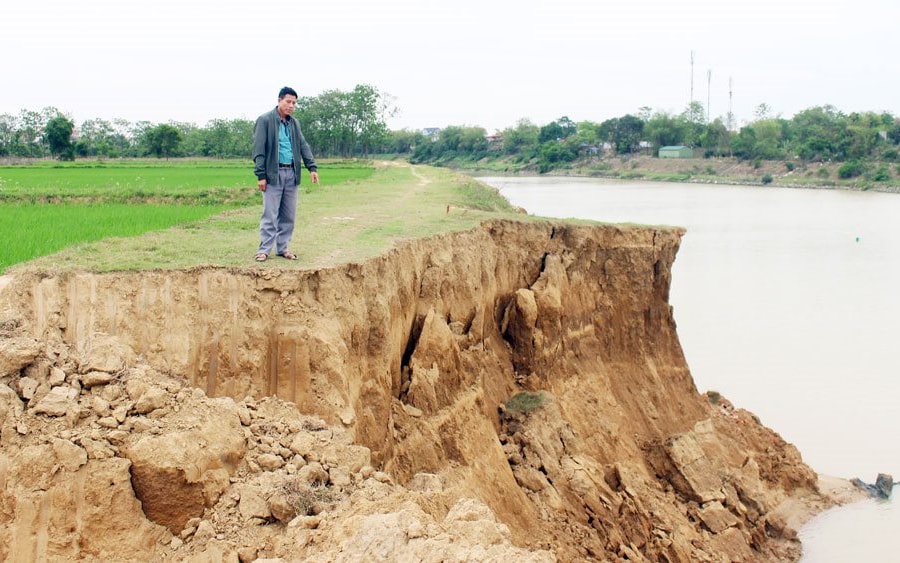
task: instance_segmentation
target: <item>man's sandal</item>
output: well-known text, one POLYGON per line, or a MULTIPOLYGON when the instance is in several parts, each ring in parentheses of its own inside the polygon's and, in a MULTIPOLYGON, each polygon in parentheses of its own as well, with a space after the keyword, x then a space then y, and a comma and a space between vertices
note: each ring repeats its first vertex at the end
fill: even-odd
POLYGON ((291 260, 296 260, 299 258, 294 253, 289 250, 285 250, 284 252, 277 254, 280 256, 286 259, 291 260))
POLYGON ((267 254, 263 253, 257 253, 255 256, 255 261, 259 262, 263 262, 267 260, 268 256, 267 254))

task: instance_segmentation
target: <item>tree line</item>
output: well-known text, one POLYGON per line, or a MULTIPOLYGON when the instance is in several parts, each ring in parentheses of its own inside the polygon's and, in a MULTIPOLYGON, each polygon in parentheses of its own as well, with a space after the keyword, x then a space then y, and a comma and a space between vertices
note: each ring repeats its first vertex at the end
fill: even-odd
MULTIPOLYGON (((54 157, 64 161, 79 158, 174 157, 251 158, 254 121, 245 119, 213 119, 204 126, 184 122, 154 123, 147 121, 130 122, 124 119, 88 119, 79 124, 56 107, 46 107, 39 111, 23 110, 17 115, 0 114, 0 157, 44 158, 54 157)), ((389 136, 386 120, 394 110, 390 104, 390 98, 371 86, 362 84, 349 91, 331 90, 314 97, 302 97, 298 99, 297 117, 307 139, 318 155, 325 157, 337 156, 344 157, 367 156, 377 149, 381 149, 389 136)))
MULTIPOLYGON (((897 161, 900 142, 900 119, 887 112, 843 113, 829 105, 805 109, 789 119, 771 116, 769 108, 764 103, 757 107, 752 122, 736 129, 725 124, 734 120, 731 116, 707 122, 702 104, 694 102, 681 113, 654 112, 649 108, 641 108, 637 115, 629 114, 599 122, 584 121, 575 123, 566 116, 540 126, 525 119, 493 136, 481 127, 455 126, 445 128, 432 135, 409 132, 392 132, 393 152, 410 152, 412 162, 442 163, 458 159, 479 160, 486 157, 505 157, 517 162, 534 162, 542 173, 587 156, 645 154, 656 155, 659 148, 665 146, 685 146, 693 148, 703 157, 735 157, 746 160, 799 160, 805 162, 840 162, 897 161)), ((864 166, 846 166, 850 177, 864 166)))
MULTIPOLYGON (((508 158, 516 163, 532 163, 541 171, 548 171, 587 156, 655 154, 661 146, 681 145, 691 147, 703 157, 731 156, 748 160, 845 161, 848 177, 860 173, 868 161, 897 162, 900 142, 900 119, 888 112, 844 113, 830 105, 807 108, 789 119, 772 115, 767 104, 759 104, 750 123, 735 128, 733 115, 708 121, 702 103, 693 101, 679 114, 642 108, 637 112, 599 122, 587 121, 576 122, 565 116, 541 126, 526 119, 492 135, 479 126, 452 126, 431 130, 389 130, 385 120, 396 112, 390 97, 364 83, 349 91, 330 90, 316 96, 299 98, 296 115, 317 155, 324 157, 367 157, 373 154, 403 155, 415 162, 443 164, 457 159, 508 158)), ((215 119, 201 127, 191 123, 170 122, 162 124, 140 121, 89 119, 77 125, 61 111, 50 106, 40 111, 22 110, 18 115, 0 114, 0 156, 35 158, 52 156, 67 161, 75 158, 160 157, 250 158, 253 121, 242 119, 215 119)))

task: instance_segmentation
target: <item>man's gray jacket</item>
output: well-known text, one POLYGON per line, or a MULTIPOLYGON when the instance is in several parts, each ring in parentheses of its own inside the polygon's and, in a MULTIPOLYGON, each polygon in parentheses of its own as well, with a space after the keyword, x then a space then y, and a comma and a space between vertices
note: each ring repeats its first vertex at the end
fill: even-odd
MULTIPOLYGON (((275 185, 278 181, 279 149, 279 130, 281 118, 277 108, 260 116, 256 121, 253 134, 253 159, 255 164, 254 172, 258 180, 266 179, 267 183, 275 185)), ((299 183, 301 158, 304 166, 311 172, 317 172, 317 167, 312 152, 302 133, 298 121, 291 116, 287 116, 288 128, 290 133, 293 156, 293 167, 299 183)))

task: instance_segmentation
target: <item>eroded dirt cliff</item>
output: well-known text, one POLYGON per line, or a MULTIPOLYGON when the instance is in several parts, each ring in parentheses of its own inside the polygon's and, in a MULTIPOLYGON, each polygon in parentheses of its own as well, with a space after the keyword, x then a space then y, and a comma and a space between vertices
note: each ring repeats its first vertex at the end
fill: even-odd
POLYGON ((572 561, 579 560, 722 561, 791 560, 800 556, 795 531, 803 515, 831 504, 795 448, 723 399, 715 404, 696 391, 678 341, 668 295, 671 268, 682 234, 679 229, 496 221, 467 232, 408 242, 371 261, 315 271, 205 269, 112 274, 33 272, 0 279, 0 558, 7 560, 225 560, 572 561))

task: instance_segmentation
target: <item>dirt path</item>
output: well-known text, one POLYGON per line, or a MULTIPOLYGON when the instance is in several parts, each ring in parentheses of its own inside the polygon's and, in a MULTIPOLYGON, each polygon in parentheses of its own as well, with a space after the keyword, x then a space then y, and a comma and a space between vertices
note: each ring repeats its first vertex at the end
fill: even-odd
POLYGON ((418 169, 418 168, 410 165, 411 173, 419 179, 419 185, 423 187, 431 183, 431 180, 423 175, 418 169))

